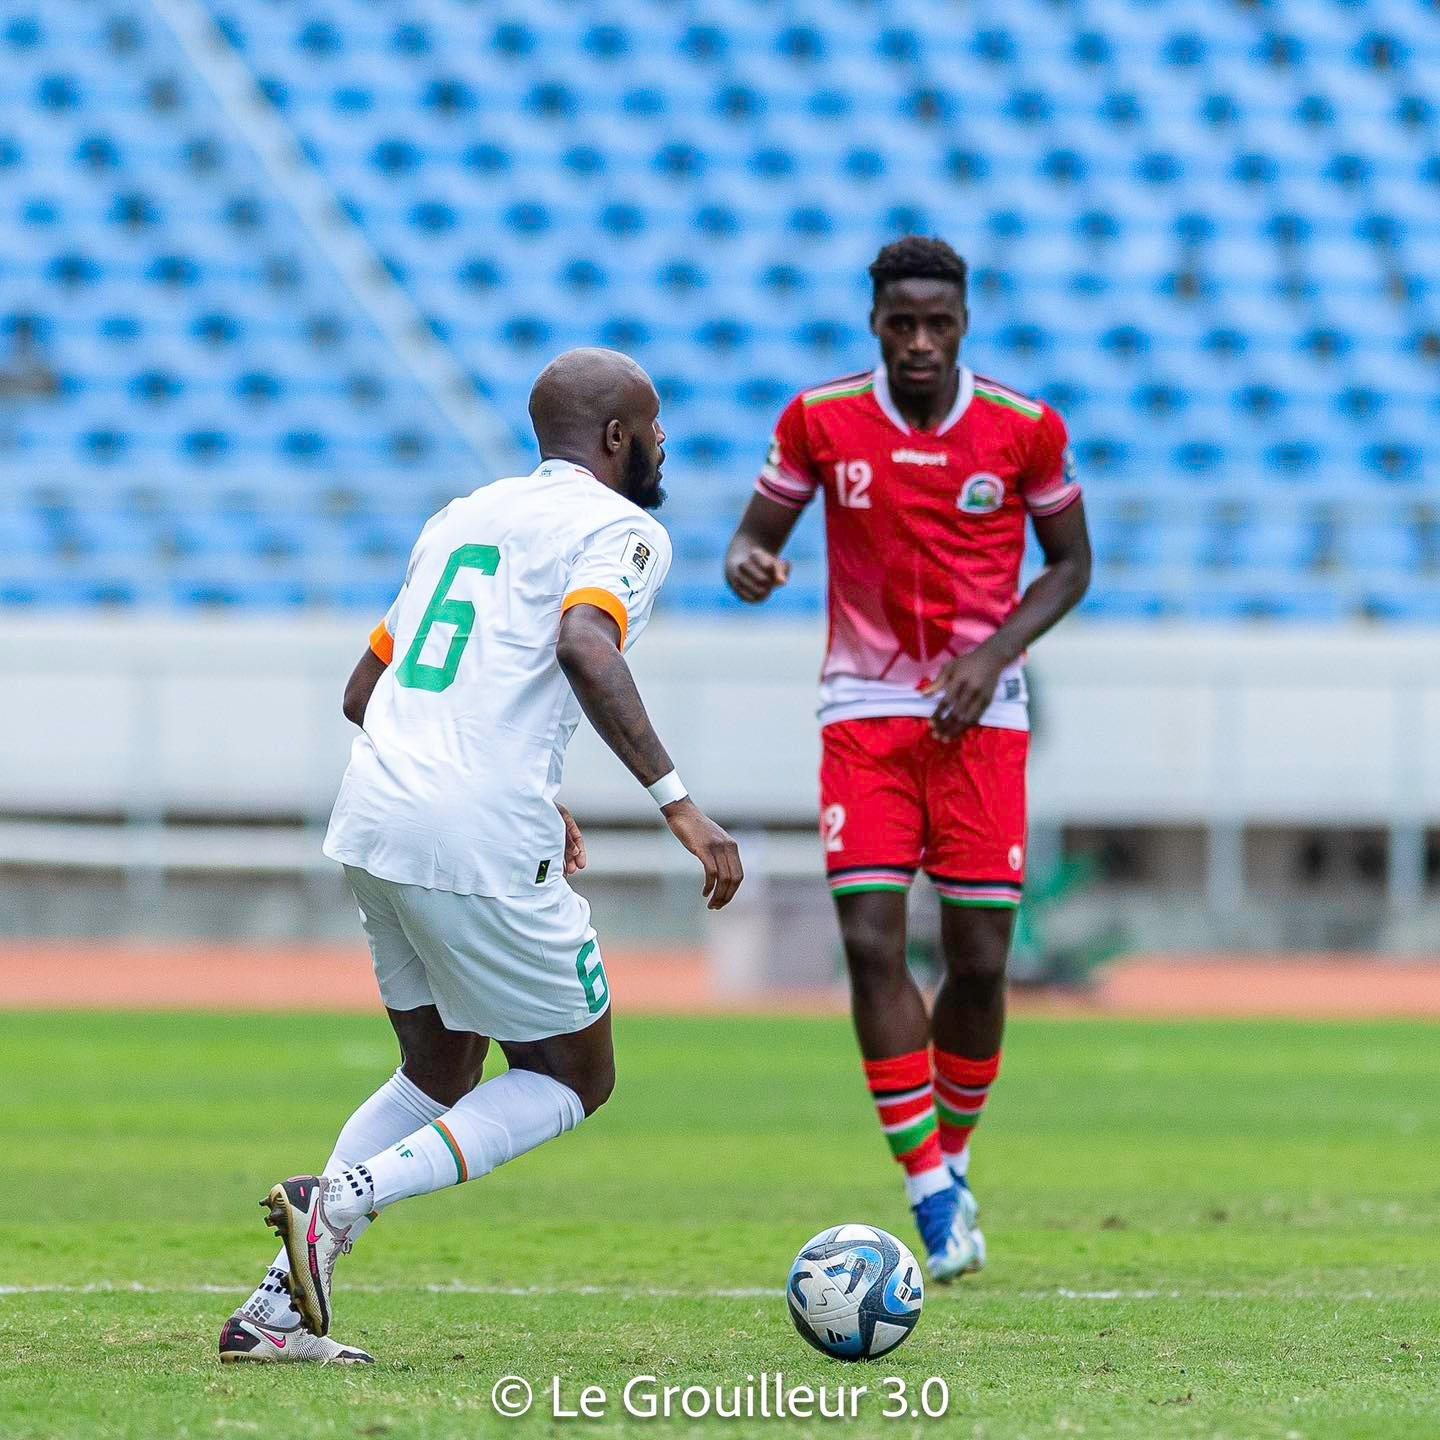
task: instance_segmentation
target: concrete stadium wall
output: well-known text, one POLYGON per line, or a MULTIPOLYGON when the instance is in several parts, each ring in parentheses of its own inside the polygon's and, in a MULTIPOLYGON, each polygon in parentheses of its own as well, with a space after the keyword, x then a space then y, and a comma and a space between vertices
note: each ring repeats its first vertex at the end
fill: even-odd
MULTIPOLYGON (((1073 626, 1041 642, 1031 667, 1038 708, 1031 811, 1039 824, 1358 824, 1423 826, 1440 823, 1440 634, 1404 631, 1073 626)), ((153 816, 166 812, 242 818, 326 814, 345 762, 351 730, 338 712, 342 683, 365 643, 365 624, 354 620, 50 618, 16 614, 0 630, 5 703, 0 706, 0 813, 153 816)), ((745 616, 732 621, 658 620, 631 656, 651 712, 695 795, 719 814, 749 824, 810 824, 816 811, 815 678, 823 641, 822 626, 745 616)), ((566 798, 591 823, 647 818, 652 805, 583 725, 567 766, 566 798)))

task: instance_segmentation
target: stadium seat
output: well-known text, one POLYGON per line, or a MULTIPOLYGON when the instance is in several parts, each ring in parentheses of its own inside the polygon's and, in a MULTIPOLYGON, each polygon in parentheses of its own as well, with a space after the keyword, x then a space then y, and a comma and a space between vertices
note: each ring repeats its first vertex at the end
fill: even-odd
MULTIPOLYGON (((652 367, 666 397, 678 555, 668 604, 726 609, 718 559, 781 404, 803 385, 874 362, 864 269, 879 244, 910 228, 949 234, 972 260, 972 363, 1065 409, 1091 492, 1099 567, 1090 616, 1306 619, 1356 613, 1397 623, 1435 616, 1433 589, 1412 602, 1396 577, 1422 574, 1410 510, 1440 466, 1440 289, 1425 259, 1440 240, 1440 141, 1427 67, 1440 63, 1440 16, 1418 4, 1293 7, 1256 24, 1255 7, 1104 6, 1063 27, 1050 0, 1021 0, 959 32, 946 6, 920 3, 899 15, 818 3, 775 10, 736 0, 681 19, 659 8, 581 16, 558 0, 485 19, 446 6, 403 17, 344 0, 320 13, 244 6, 219 21, 337 200, 523 446, 529 381, 552 349, 577 342, 622 345, 652 367), (1300 508, 1299 497, 1364 514, 1357 528, 1300 508)), ((112 0, 62 22, 38 6, 5 19, 0 42, 16 101, 0 119, 0 240, 10 257, 0 335, 0 376, 41 360, 45 394, 0 412, 0 597, 31 605, 380 605, 445 476, 484 468, 350 293, 165 28, 112 0), (158 548, 176 551, 160 576, 135 565, 158 548), (216 509, 220 485, 249 500, 216 509), (145 506, 121 502, 144 481, 145 506)), ((779 604, 804 611, 821 603, 818 521, 806 520, 794 543, 801 565, 779 604)))

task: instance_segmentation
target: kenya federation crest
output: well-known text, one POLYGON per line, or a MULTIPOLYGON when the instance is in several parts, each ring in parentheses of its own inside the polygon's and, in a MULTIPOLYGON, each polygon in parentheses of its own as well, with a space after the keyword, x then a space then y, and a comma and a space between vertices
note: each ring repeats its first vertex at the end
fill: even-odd
POLYGON ((956 505, 961 511, 972 514, 988 514, 997 511, 1003 503, 1005 496, 1005 483, 999 476, 981 471, 967 478, 961 488, 956 505))

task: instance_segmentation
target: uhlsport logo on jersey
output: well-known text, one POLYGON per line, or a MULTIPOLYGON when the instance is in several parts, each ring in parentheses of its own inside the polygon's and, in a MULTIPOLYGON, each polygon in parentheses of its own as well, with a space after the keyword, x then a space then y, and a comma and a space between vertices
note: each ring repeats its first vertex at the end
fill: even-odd
POLYGON ((972 514, 989 514, 999 509, 1003 503, 1005 495, 1005 484, 1001 478, 991 473, 981 472, 971 476, 964 482, 957 500, 957 507, 962 511, 972 514))

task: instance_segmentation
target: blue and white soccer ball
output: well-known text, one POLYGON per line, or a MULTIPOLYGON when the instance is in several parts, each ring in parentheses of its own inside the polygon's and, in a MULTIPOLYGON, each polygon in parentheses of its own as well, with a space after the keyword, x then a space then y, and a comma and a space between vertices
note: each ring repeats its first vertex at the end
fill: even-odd
POLYGON ((787 1285, 788 1310, 798 1332, 812 1346, 833 1358, 845 1360, 875 1359, 892 1351, 906 1339, 920 1318, 924 1298, 922 1272, 913 1254, 899 1239, 876 1227, 849 1223, 822 1231, 804 1246, 791 1268, 787 1285))

